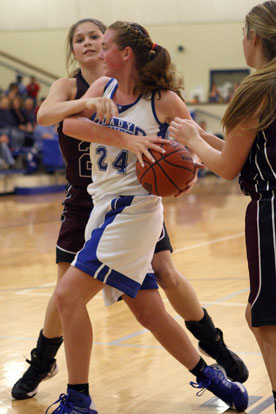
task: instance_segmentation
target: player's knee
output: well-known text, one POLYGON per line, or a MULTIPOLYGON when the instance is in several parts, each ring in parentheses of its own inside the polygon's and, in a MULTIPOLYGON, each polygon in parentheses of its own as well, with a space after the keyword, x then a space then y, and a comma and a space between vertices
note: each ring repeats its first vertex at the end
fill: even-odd
POLYGON ((136 312, 135 316, 138 322, 145 328, 151 331, 155 331, 157 328, 157 324, 161 323, 157 320, 159 319, 154 316, 151 311, 149 312, 145 311, 141 311, 137 313, 136 312))
POLYGON ((154 269, 158 284, 165 290, 168 289, 176 289, 179 285, 179 276, 177 271, 174 267, 168 266, 164 266, 155 270, 154 269))
POLYGON ((70 295, 66 294, 65 290, 57 286, 56 290, 55 291, 55 304, 60 314, 66 314, 66 312, 70 310, 72 305, 70 299, 70 295))

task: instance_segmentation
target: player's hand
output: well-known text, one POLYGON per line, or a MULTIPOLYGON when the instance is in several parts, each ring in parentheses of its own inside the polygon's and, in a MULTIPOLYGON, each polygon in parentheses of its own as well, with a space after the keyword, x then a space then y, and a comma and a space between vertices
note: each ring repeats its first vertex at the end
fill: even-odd
POLYGON ((161 153, 165 153, 165 150, 159 145, 157 144, 167 143, 170 141, 162 138, 147 136, 136 136, 130 135, 128 142, 128 147, 127 149, 133 152, 137 155, 137 158, 142 167, 144 167, 143 155, 147 158, 152 162, 154 162, 154 159, 150 151, 151 150, 153 150, 161 153))
POLYGON ((185 189, 176 194, 175 197, 177 197, 183 194, 188 194, 192 189, 198 180, 198 173, 199 169, 201 169, 205 168, 205 166, 201 161, 197 155, 189 149, 189 151, 193 160, 193 162, 195 169, 194 175, 193 179, 189 182, 185 189))
POLYGON ((188 119, 181 119, 177 117, 170 123, 169 129, 168 127, 169 135, 170 137, 189 147, 190 147, 193 140, 199 138, 200 136, 200 128, 196 122, 192 120, 188 119))
POLYGON ((86 104, 86 109, 91 110, 91 112, 97 113, 96 114, 96 119, 100 121, 106 120, 104 121, 107 125, 112 117, 113 116, 117 116, 118 114, 118 110, 117 106, 111 99, 104 97, 98 97, 96 98, 90 98, 86 99, 85 106, 86 104))

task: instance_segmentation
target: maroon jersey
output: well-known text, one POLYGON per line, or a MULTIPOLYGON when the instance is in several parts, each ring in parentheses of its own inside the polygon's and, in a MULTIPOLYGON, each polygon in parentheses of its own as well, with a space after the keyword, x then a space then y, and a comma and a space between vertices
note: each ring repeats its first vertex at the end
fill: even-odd
MULTIPOLYGON (((60 122, 58 128, 59 142, 60 146, 65 162, 66 169, 65 173, 67 181, 77 187, 87 187, 87 185, 91 183, 91 173, 92 165, 90 159, 89 151, 90 147, 90 143, 78 140, 63 134, 62 129, 63 124, 64 123, 60 122)), ((77 91, 75 99, 81 98, 89 87, 89 85, 82 76, 80 70, 76 76, 77 91)))
POLYGON ((239 181, 242 191, 247 195, 255 196, 255 194, 271 192, 276 189, 276 121, 274 121, 268 128, 263 131, 259 131, 256 137, 248 157, 240 174, 239 181))

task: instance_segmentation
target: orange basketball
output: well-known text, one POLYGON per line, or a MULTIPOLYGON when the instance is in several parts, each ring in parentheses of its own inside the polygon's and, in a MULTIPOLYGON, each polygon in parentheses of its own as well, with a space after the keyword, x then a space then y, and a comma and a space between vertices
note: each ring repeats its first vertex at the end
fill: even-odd
POLYGON ((194 177, 195 171, 195 167, 189 151, 181 144, 176 141, 172 141, 160 145, 166 151, 164 154, 151 150, 150 151, 154 159, 153 163, 143 155, 144 166, 143 168, 137 159, 136 166, 136 172, 138 179, 141 184, 149 193, 163 197, 176 195, 185 189, 194 177))

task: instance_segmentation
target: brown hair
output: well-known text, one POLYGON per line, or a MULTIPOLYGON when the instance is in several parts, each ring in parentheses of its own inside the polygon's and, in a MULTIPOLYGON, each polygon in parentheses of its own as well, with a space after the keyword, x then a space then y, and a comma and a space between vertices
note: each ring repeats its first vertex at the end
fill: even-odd
POLYGON ((174 70, 169 53, 165 48, 155 43, 153 43, 148 32, 140 24, 121 21, 116 21, 107 28, 116 32, 115 38, 115 42, 121 50, 127 47, 131 47, 135 57, 136 67, 138 74, 134 92, 137 92, 146 98, 150 97, 153 91, 167 90, 171 90, 178 94, 181 98, 181 89, 183 89, 183 81, 180 75, 174 70))
POLYGON ((232 129, 244 119, 248 119, 255 114, 257 110, 261 108, 262 114, 257 128, 261 130, 267 128, 276 118, 276 112, 275 108, 276 98, 276 1, 267 1, 254 7, 247 15, 245 19, 245 28, 247 32, 247 38, 250 38, 250 31, 254 30, 262 43, 264 57, 269 63, 244 79, 236 91, 223 117, 222 122, 223 126, 228 130, 232 129))
POLYGON ((75 64, 76 60, 73 53, 73 38, 76 30, 80 24, 87 23, 91 23, 95 24, 102 33, 105 33, 106 27, 102 22, 96 19, 90 18, 85 18, 78 21, 70 27, 67 37, 66 46, 66 65, 67 71, 70 77, 74 76, 79 70, 79 68, 75 69, 70 73, 69 70, 70 67, 75 64))

